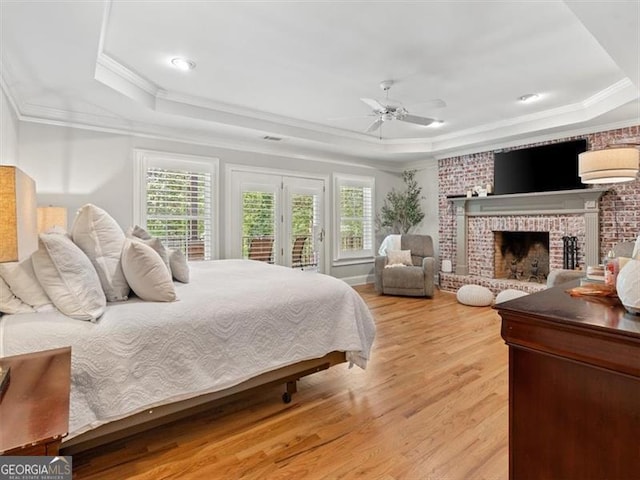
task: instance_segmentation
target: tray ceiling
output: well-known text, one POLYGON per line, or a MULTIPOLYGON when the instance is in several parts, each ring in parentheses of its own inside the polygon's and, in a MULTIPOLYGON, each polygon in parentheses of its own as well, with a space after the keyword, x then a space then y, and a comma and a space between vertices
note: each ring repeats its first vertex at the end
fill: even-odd
POLYGON ((577 131, 639 123, 640 4, 636 2, 361 2, 1 2, 1 80, 23 120, 59 122, 93 128, 111 129, 225 146, 325 158, 406 161, 441 156, 577 131), (385 99, 380 81, 394 80, 389 96, 401 102, 411 114, 436 118, 445 122, 438 129, 397 121, 384 122, 381 132, 364 133, 375 118, 360 98, 385 99), (198 65, 185 73, 169 67, 171 57, 188 57, 198 65), (539 101, 527 104, 516 101, 521 94, 539 93, 539 101), (447 105, 436 109, 428 101, 441 98, 447 105), (264 136, 281 137, 281 142, 266 142, 264 136))

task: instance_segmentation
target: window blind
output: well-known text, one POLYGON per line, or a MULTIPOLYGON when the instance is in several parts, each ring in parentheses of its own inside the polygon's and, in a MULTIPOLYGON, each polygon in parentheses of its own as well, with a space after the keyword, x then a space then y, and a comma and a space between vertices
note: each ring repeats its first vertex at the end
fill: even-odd
POLYGON ((147 228, 151 235, 160 238, 167 247, 181 249, 189 260, 211 259, 212 216, 211 212, 212 178, 211 172, 201 171, 192 171, 175 168, 163 168, 148 166, 146 172, 146 220, 147 228))
POLYGON ((374 223, 373 200, 373 180, 337 179, 336 183, 338 199, 337 218, 338 223, 337 227, 338 238, 336 244, 338 252, 337 258, 366 257, 373 255, 373 227, 374 223))

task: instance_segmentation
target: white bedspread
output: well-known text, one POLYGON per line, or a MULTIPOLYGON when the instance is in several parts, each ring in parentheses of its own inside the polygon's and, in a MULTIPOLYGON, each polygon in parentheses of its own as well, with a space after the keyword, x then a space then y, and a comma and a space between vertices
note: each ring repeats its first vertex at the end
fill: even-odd
POLYGON ((103 317, 96 323, 71 319, 57 312, 19 314, 0 317, 0 357, 70 345, 72 349, 72 372, 70 438, 105 423, 160 405, 227 388, 262 373, 304 360, 320 357, 332 351, 346 351, 348 360, 364 369, 375 334, 375 327, 369 310, 356 292, 342 281, 325 275, 242 260, 191 263, 191 284, 176 284, 179 301, 171 303, 143 302, 137 299, 109 305, 103 317))

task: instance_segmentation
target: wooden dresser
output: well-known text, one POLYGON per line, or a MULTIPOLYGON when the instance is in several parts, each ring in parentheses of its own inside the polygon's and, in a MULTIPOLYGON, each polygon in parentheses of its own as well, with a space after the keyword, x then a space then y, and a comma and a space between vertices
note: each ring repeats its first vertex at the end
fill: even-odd
POLYGON ((0 363, 11 368, 9 385, 0 402, 0 455, 57 455, 62 439, 68 432, 70 383, 71 348, 67 347, 58 349, 0 358, 0 363))
POLYGON ((565 292, 578 283, 570 283, 496 305, 502 319, 502 336, 509 347, 509 478, 513 480, 539 479, 614 480, 640 479, 640 317, 627 313, 617 300, 597 300, 571 297, 565 292))

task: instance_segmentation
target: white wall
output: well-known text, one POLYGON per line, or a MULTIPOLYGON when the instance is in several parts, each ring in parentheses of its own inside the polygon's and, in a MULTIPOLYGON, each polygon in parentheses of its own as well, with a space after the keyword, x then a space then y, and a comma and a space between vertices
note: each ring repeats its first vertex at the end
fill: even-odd
POLYGON ((426 234, 432 237, 436 259, 439 255, 439 227, 438 168, 437 160, 433 160, 417 169, 415 177, 418 183, 422 188, 422 194, 424 198, 421 202, 425 216, 423 220, 415 230, 414 233, 426 234))
MULTIPOLYGON (((230 163, 326 175, 336 172, 349 174, 374 176, 376 180, 376 206, 380 205, 387 192, 393 187, 401 187, 400 176, 370 168, 321 162, 195 145, 73 128, 21 122, 19 140, 20 167, 36 180, 39 205, 48 204, 68 207, 70 225, 75 211, 85 203, 93 203, 108 211, 123 228, 127 228, 133 224, 133 149, 137 148, 214 157, 220 160, 220 226, 222 230, 226 224, 225 191, 225 164, 230 163)), ((331 274, 340 278, 361 277, 372 274, 373 263, 332 267, 331 274)), ((220 251, 224 252, 224 230, 220 236, 220 251)), ((327 185, 327 194, 331 193, 331 185, 327 185)))
POLYGON ((0 164, 18 165, 18 121, 15 113, 3 89, 0 86, 0 164))

